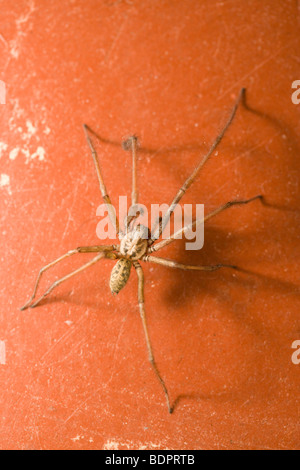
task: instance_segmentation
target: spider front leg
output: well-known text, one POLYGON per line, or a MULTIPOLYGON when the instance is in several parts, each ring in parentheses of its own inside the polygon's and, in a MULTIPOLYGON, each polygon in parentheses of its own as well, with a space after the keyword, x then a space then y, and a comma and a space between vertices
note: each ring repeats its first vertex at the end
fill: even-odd
MULTIPOLYGON (((35 284, 34 288, 33 293, 30 298, 19 310, 24 310, 28 308, 34 299, 43 273, 60 262, 69 257, 73 255, 78 253, 99 252, 112 251, 118 249, 118 245, 96 245, 98 246, 81 247, 71 250, 66 253, 45 266, 39 271, 35 284)), ((35 302, 34 306, 37 304, 35 302)))
POLYGON ((132 207, 138 203, 137 177, 137 151, 138 141, 137 137, 134 135, 125 140, 122 144, 123 149, 127 151, 131 149, 132 157, 132 183, 131 202, 132 207))
POLYGON ((146 320, 144 302, 144 277, 143 270, 141 266, 138 262, 134 262, 134 266, 136 270, 138 278, 138 298, 140 314, 142 321, 148 352, 149 360, 156 375, 161 385, 165 395, 168 409, 169 413, 172 413, 173 410, 170 404, 169 394, 164 381, 161 376, 158 370, 154 357, 151 344, 146 320))
POLYGON ((200 161, 190 176, 186 180, 182 186, 177 193, 170 206, 163 217, 162 221, 158 220, 154 227, 152 231, 152 236, 149 244, 152 245, 162 234, 169 220, 172 213, 174 212, 175 208, 181 199, 192 184, 200 171, 209 159, 222 140, 225 134, 233 121, 240 103, 245 101, 245 95, 246 89, 242 87, 234 105, 231 113, 226 123, 221 131, 215 139, 208 152, 200 161))
POLYGON ((175 240, 181 238, 183 234, 190 230, 195 228, 198 224, 202 224, 220 213, 236 205, 245 205, 256 200, 260 200, 263 204, 263 195, 258 195, 247 200, 242 200, 230 201, 224 204, 213 211, 207 215, 202 219, 197 219, 187 226, 186 226, 174 233, 168 238, 157 243, 149 248, 148 253, 155 252, 153 251, 158 251, 162 248, 171 243, 175 240))
POLYGON ((88 133, 89 131, 92 132, 90 128, 85 124, 83 126, 87 142, 92 154, 92 157, 94 162, 99 184, 101 194, 106 206, 110 220, 112 224, 116 231, 117 236, 123 235, 120 229, 119 221, 116 215, 116 210, 112 204, 105 185, 102 173, 100 166, 98 155, 90 137, 88 133))
MULTIPOLYGON (((137 156, 138 138, 134 135, 125 140, 122 144, 122 148, 126 151, 131 150, 132 158, 132 181, 131 202, 131 209, 138 204, 138 200, 137 177, 137 156)), ((127 233, 130 227, 130 225, 140 214, 139 210, 135 215, 127 215, 125 220, 125 224, 126 232, 127 233)))

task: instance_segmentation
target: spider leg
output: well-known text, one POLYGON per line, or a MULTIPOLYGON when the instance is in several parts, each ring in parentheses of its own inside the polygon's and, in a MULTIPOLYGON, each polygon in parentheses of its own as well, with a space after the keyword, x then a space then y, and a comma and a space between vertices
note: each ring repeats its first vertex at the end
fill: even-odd
POLYGON ((132 206, 133 206, 138 203, 138 199, 137 180, 137 139, 134 135, 131 139, 132 155, 132 196, 131 194, 132 200, 132 206))
POLYGON ((133 135, 123 142, 122 146, 124 150, 129 151, 127 150, 131 149, 132 155, 132 183, 131 204, 132 206, 136 205, 138 202, 137 178, 137 149, 138 141, 137 136, 133 135))
MULTIPOLYGON (((137 156, 138 138, 134 135, 125 140, 122 144, 123 149, 127 151, 131 149, 132 157, 132 182, 131 203, 131 208, 138 204, 137 176, 137 156)), ((127 215, 125 222, 126 232, 128 232, 131 222, 139 216, 141 212, 138 212, 134 215, 127 215)))
POLYGON ((240 103, 240 102, 244 100, 245 92, 245 88, 242 88, 235 103, 230 116, 222 130, 216 138, 207 154, 203 157, 192 173, 187 179, 177 193, 171 204, 169 208, 164 215, 162 222, 157 229, 157 222, 154 227, 152 233, 151 244, 153 244, 161 235, 169 220, 171 215, 174 211, 176 206, 179 202, 185 193, 192 184, 199 172, 211 156, 223 138, 227 130, 231 124, 236 114, 237 109, 240 103))
POLYGON ((157 257, 153 256, 146 256, 141 259, 146 262, 151 262, 162 265, 167 267, 176 268, 184 270, 188 270, 209 271, 213 271, 226 267, 224 268, 238 269, 238 267, 233 265, 220 264, 216 265, 201 266, 193 265, 187 265, 176 262, 175 261, 157 257))
MULTIPOLYGON (((63 277, 54 282, 37 301, 33 303, 30 307, 30 308, 34 308, 35 307, 47 296, 51 293, 53 289, 65 281, 76 275, 91 266, 96 263, 101 259, 106 257, 110 257, 108 253, 103 252, 94 257, 93 259, 86 263, 82 266, 63 277)), ((112 253, 109 254, 112 255, 112 253)))
POLYGON ((75 254, 79 253, 96 252, 111 251, 118 248, 117 246, 113 245, 104 245, 100 246, 80 247, 69 251, 63 255, 46 265, 39 271, 35 284, 32 296, 30 298, 19 310, 24 310, 28 308, 34 299, 43 273, 60 262, 69 257, 75 254))
POLYGON ((165 246, 171 243, 175 240, 179 238, 186 232, 196 227, 197 224, 201 224, 227 209, 235 205, 244 205, 256 200, 256 199, 263 200, 263 195, 259 195, 254 197, 247 200, 230 201, 216 209, 207 215, 202 219, 197 219, 187 226, 186 226, 174 233, 167 239, 163 240, 160 242, 148 248, 149 253, 159 250, 165 246))
POLYGON ((116 230, 117 236, 121 233, 119 223, 114 206, 112 204, 105 185, 102 174, 101 170, 98 156, 88 132, 90 129, 85 123, 83 126, 87 142, 91 151, 93 160, 95 165, 97 175, 99 183, 101 195, 106 205, 107 209, 111 222, 113 226, 116 230))
POLYGON ((170 405, 170 401, 168 391, 166 387, 165 383, 160 374, 157 367, 154 357, 151 344, 146 320, 144 302, 144 275, 143 270, 141 266, 138 262, 134 262, 134 266, 136 270, 138 278, 138 298, 140 314, 142 321, 146 342, 149 356, 149 360, 156 375, 161 385, 165 395, 166 400, 169 413, 172 413, 173 410, 170 405))

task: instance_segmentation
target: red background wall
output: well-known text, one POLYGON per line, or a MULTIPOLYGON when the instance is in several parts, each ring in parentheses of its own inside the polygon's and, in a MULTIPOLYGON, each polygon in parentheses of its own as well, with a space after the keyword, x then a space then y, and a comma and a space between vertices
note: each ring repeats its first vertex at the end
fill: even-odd
MULTIPOLYGON (((0 365, 0 446, 12 449, 98 449, 111 448, 184 449, 299 448, 299 365, 291 363, 292 343, 300 338, 299 313, 299 108, 291 100, 291 83, 299 77, 299 9, 294 1, 146 1, 99 1, 45 2, 30 0, 11 5, 2 1, 0 21, 0 78, 7 86, 6 104, 0 106, 1 226, 0 340, 5 344, 6 356, 0 365), (148 362, 137 304, 137 282, 134 274, 126 289, 113 299, 108 288, 111 261, 99 264, 59 287, 39 308, 20 312, 19 307, 28 299, 39 267, 78 245, 97 244, 95 211, 101 200, 92 161, 81 126, 84 121, 106 139, 120 143, 123 137, 136 133, 142 143, 138 166, 141 203, 169 203, 172 197, 221 129, 242 86, 247 87, 247 100, 252 112, 241 108, 216 157, 209 162, 182 202, 205 204, 206 212, 233 198, 246 198, 262 193, 267 202, 231 209, 206 224, 204 249, 198 252, 186 252, 182 240, 163 250, 159 255, 193 264, 235 263, 251 273, 220 271, 212 273, 190 273, 146 265, 146 310, 157 362, 176 406, 172 416, 167 413, 164 397, 148 362)), ((100 145, 103 171, 113 202, 121 195, 130 194, 130 158, 117 145, 100 145)), ((41 288, 86 261, 89 255, 79 255, 47 273, 41 288)))

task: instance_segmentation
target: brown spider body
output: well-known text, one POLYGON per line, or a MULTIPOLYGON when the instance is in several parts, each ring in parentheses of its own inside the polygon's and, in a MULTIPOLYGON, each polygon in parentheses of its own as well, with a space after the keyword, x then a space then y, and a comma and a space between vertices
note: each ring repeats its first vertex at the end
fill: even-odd
POLYGON ((110 288, 113 295, 117 295, 126 284, 129 278, 131 269, 133 262, 143 257, 147 253, 148 245, 148 238, 149 232, 148 228, 140 224, 127 232, 121 241, 119 253, 123 257, 116 264, 112 270, 110 280, 110 288))
POLYGON ((235 205, 243 205, 259 199, 263 200, 261 194, 246 200, 229 201, 208 214, 201 220, 196 220, 188 226, 183 228, 166 239, 157 242, 163 231, 176 206, 195 179, 200 170, 215 151, 232 121, 236 113, 238 105, 244 99, 245 89, 242 89, 237 99, 231 114, 225 126, 215 140, 207 154, 203 157, 194 170, 176 194, 166 214, 158 220, 152 230, 153 236, 147 227, 136 222, 140 212, 133 215, 129 214, 134 211, 138 204, 137 177, 137 137, 132 135, 123 145, 123 149, 132 151, 132 186, 131 207, 126 219, 125 235, 121 232, 118 220, 115 216, 115 210, 111 203, 103 178, 98 156, 88 132, 93 132, 84 124, 84 129, 88 144, 91 150, 99 183, 100 190, 112 224, 116 229, 117 235, 120 240, 120 245, 106 245, 84 246, 71 250, 43 267, 38 274, 32 296, 21 309, 32 308, 38 305, 57 286, 103 259, 109 259, 117 262, 111 271, 110 284, 111 291, 115 296, 125 286, 129 278, 132 266, 134 267, 138 280, 138 304, 147 346, 149 359, 158 380, 164 392, 169 412, 172 413, 173 409, 171 405, 167 388, 159 372, 154 358, 146 321, 144 297, 144 275, 141 262, 155 263, 163 266, 185 270, 212 271, 222 268, 239 269, 233 265, 222 264, 203 266, 181 264, 175 261, 150 255, 150 253, 158 251, 175 240, 189 229, 195 228, 199 222, 203 223, 225 210, 235 205), (47 270, 69 257, 81 253, 96 253, 95 257, 80 267, 56 281, 46 290, 42 296, 35 300, 36 295, 42 274, 47 270))

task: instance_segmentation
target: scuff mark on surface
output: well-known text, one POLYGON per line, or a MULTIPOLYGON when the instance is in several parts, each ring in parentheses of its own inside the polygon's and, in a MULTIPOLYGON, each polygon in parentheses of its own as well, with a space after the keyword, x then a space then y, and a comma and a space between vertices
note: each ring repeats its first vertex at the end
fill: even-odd
POLYGON ((15 160, 17 156, 19 153, 20 149, 18 148, 14 148, 14 149, 10 151, 9 155, 9 159, 11 160, 15 160))
POLYGON ((3 142, 0 142, 0 158, 1 158, 3 153, 7 150, 8 146, 9 145, 3 142))
POLYGON ((9 175, 5 174, 1 174, 0 177, 0 188, 7 187, 7 190, 10 195, 11 195, 10 183, 10 179, 9 175))
POLYGON ((27 134, 23 134, 23 138, 31 138, 31 136, 35 134, 37 130, 37 128, 33 126, 32 122, 28 119, 26 120, 27 134))
POLYGON ((33 0, 30 0, 27 13, 22 15, 15 21, 16 27, 16 38, 10 41, 9 43, 11 56, 15 59, 19 59, 18 58, 20 54, 22 40, 26 35, 26 34, 23 29, 23 25, 27 23, 28 23, 29 20, 31 16, 36 9, 35 5, 33 0))
POLYGON ((30 157, 30 159, 33 159, 38 158, 39 162, 40 161, 44 160, 45 154, 45 149, 43 147, 39 146, 36 151, 36 152, 33 153, 30 157))
POLYGON ((137 442, 129 440, 123 440, 119 441, 115 439, 109 439, 104 443, 103 450, 118 450, 122 449, 135 450, 164 449, 168 449, 161 443, 156 444, 152 441, 144 443, 140 441, 137 442))
POLYGON ((3 44, 4 44, 7 49, 8 45, 8 44, 6 40, 2 34, 0 34, 0 39, 3 44))
POLYGON ((44 148, 40 146, 38 146, 35 152, 31 153, 27 145, 26 144, 23 148, 19 147, 17 147, 11 150, 9 154, 9 159, 13 161, 16 159, 19 154, 20 153, 24 155, 25 157, 25 164, 28 164, 31 160, 38 159, 36 160, 41 161, 45 160, 45 158, 46 152, 44 148))
MULTIPOLYGON (((13 161, 21 154, 21 155, 25 156, 25 163, 27 164, 32 160, 42 161, 45 160, 46 151, 40 144, 40 139, 39 135, 41 132, 47 136, 52 130, 45 124, 46 120, 46 109, 42 108, 40 111, 41 118, 38 123, 32 121, 26 117, 26 111, 21 107, 18 99, 11 99, 13 106, 12 114, 8 122, 8 126, 10 131, 17 135, 17 139, 19 140, 19 144, 9 151, 9 159, 13 161)), ((0 157, 8 149, 8 145, 4 142, 0 143, 0 157)))
POLYGON ((6 363, 6 348, 5 343, 2 339, 0 342, 0 363, 1 365, 5 365, 6 363))

